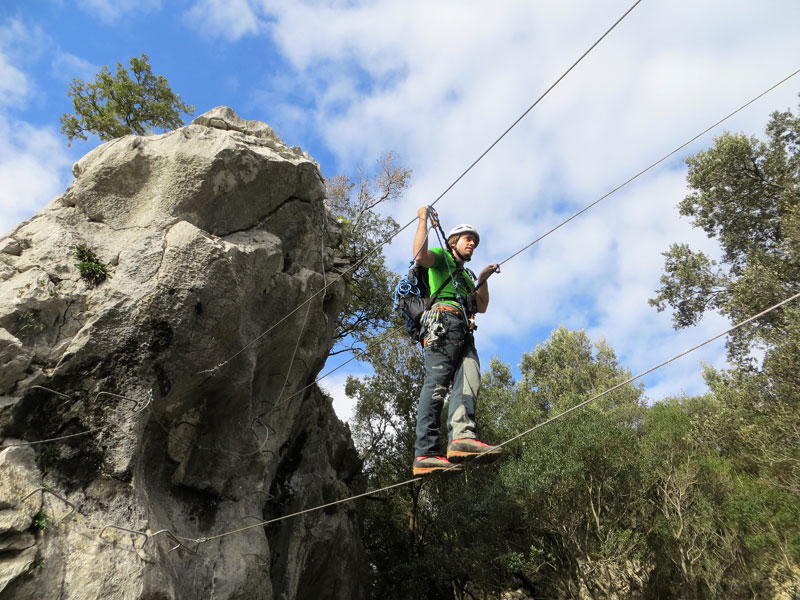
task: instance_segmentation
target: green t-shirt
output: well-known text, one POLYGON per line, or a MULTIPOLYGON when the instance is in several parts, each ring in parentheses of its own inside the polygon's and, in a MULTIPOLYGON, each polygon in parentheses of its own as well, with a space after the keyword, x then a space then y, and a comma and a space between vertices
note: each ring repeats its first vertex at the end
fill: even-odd
MULTIPOLYGON (((445 280, 449 278, 451 272, 454 272, 457 268, 455 261, 451 255, 442 248, 434 248, 430 250, 435 259, 433 266, 428 269, 428 273, 430 290, 431 296, 436 292, 445 280)), ((458 283, 457 289, 463 301, 467 294, 475 289, 475 283, 467 272, 462 269, 453 279, 458 283)), ((437 298, 457 298, 456 289, 453 284, 452 280, 442 289, 437 298)), ((446 300, 444 301, 458 308, 460 306, 457 300, 446 300)))

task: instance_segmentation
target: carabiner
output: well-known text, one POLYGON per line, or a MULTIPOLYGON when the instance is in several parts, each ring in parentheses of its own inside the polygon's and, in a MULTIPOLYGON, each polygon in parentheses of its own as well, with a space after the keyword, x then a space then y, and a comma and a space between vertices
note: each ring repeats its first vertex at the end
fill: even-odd
POLYGON ((430 219, 433 226, 437 227, 441 226, 438 218, 438 212, 431 206, 427 206, 427 214, 430 219))

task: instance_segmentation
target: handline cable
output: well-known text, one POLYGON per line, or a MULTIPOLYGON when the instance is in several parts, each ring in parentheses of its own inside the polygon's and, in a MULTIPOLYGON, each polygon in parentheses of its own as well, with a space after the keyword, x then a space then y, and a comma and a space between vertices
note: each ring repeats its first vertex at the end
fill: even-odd
MULTIPOLYGON (((477 158, 441 193, 435 199, 429 206, 433 206, 440 200, 462 179, 523 119, 605 38, 642 0, 637 1, 609 28, 543 93, 477 158)), ((318 295, 322 291, 318 291, 298 306, 227 359, 214 367, 200 372, 209 374, 213 376, 217 371, 265 336, 318 295)), ((355 269, 376 251, 393 240, 398 235, 418 219, 414 218, 366 253, 362 258, 331 281, 329 285, 333 284, 355 269)))
POLYGON ((636 2, 601 36, 543 93, 539 97, 536 101, 523 112, 492 144, 476 159, 470 164, 468 168, 451 183, 431 204, 432 207, 446 194, 465 176, 521 121, 525 118, 538 103, 546 96, 617 26, 642 0, 636 0, 636 2))
POLYGON ((68 439, 72 438, 97 432, 107 428, 109 426, 102 426, 91 429, 67 435, 51 438, 41 440, 27 441, 16 443, 4 443, 0 445, 0 450, 12 447, 30 446, 35 445, 68 439))
MULTIPOLYGON (((113 427, 109 424, 70 434, 38 440, 13 443, 0 443, 0 450, 12 447, 30 446, 69 439, 98 432, 113 427)), ((153 399, 149 395, 144 403, 125 396, 105 391, 101 391, 95 395, 91 403, 94 404, 101 395, 106 395, 133 402, 134 406, 130 414, 112 424, 116 427, 139 415, 143 410, 151 405, 153 399)), ((38 388, 62 397, 72 398, 68 395, 40 385, 34 385, 29 389, 38 388)))
MULTIPOLYGON (((306 311, 298 336, 284 381, 280 392, 278 398, 275 403, 275 407, 280 404, 286 389, 288 382, 302 338, 311 309, 312 303, 308 301, 306 311)), ((324 264, 324 232, 320 239, 321 257, 320 266, 323 277, 323 286, 322 290, 323 294, 327 292, 328 283, 324 264)), ((324 312, 324 296, 321 308, 327 323, 327 317, 324 312)), ((287 400, 295 395, 293 393, 287 400)))
MULTIPOLYGON (((312 303, 308 301, 303 321, 299 329, 297 338, 292 355, 289 361, 285 377, 280 392, 273 408, 279 406, 292 372, 296 357, 306 326, 312 303)), ((267 427, 263 442, 261 442, 256 450, 244 453, 223 449, 218 447, 217 450, 223 450, 238 457, 245 458, 262 452, 269 440, 269 425, 267 427)), ((264 414, 252 418, 252 400, 251 398, 250 409, 250 427, 258 443, 258 437, 253 426, 257 422, 263 425, 260 421, 260 417, 264 414)), ((324 255, 323 262, 321 267, 325 284, 323 287, 323 292, 327 287, 327 283, 324 273, 324 255)))
MULTIPOLYGON (((285 398, 284 402, 298 395, 327 377, 351 362, 357 359, 359 355, 355 354, 348 359, 329 371, 319 376, 313 381, 304 387, 294 392, 285 398)), ((389 337, 389 334, 405 331, 405 326, 399 326, 395 328, 384 330, 380 335, 364 343, 367 344, 373 343, 378 341, 385 337, 389 337)))
POLYGON ((791 78, 800 73, 800 69, 798 69, 727 115, 695 136, 634 175, 616 187, 540 236, 498 264, 498 267, 504 264, 540 241, 616 192, 681 150, 759 99, 791 78))
POLYGON ((310 311, 312 303, 308 301, 306 311, 294 349, 292 354, 284 381, 276 403, 276 404, 280 403, 286 388, 294 364, 298 349, 302 340, 303 335, 310 311))
MULTIPOLYGON (((706 345, 799 298, 799 292, 782 301, 756 314, 718 334, 628 379, 572 407, 497 445, 498 448, 506 445, 568 414, 581 408, 594 401, 706 345)), ((200 544, 230 535, 266 525, 354 500, 422 480, 421 476, 373 490, 369 490, 363 493, 279 517, 259 522, 248 526, 207 537, 194 538, 175 536, 180 539, 200 544)), ((454 465, 443 472, 458 468, 454 465)), ((472 460, 476 459, 489 451, 485 451, 472 460)))

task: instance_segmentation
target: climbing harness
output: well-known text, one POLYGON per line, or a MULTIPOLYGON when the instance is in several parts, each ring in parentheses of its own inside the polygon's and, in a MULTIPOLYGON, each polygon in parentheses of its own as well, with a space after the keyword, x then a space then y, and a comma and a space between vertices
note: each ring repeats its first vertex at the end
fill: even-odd
MULTIPOLYGON (((399 281, 393 293, 394 308, 402 317, 411 338, 423 344, 423 334, 428 338, 427 345, 431 344, 439 338, 435 333, 439 327, 443 328, 439 320, 438 310, 430 310, 435 304, 448 301, 457 303, 460 309, 453 307, 452 310, 459 313, 468 325, 469 331, 477 328, 474 321, 474 316, 477 311, 477 302, 474 290, 478 288, 473 284, 473 290, 469 290, 469 286, 461 274, 466 271, 474 282, 477 276, 469 269, 457 264, 446 242, 449 236, 444 234, 437 212, 429 205, 427 211, 431 224, 425 240, 434 229, 443 247, 457 265, 455 269, 451 268, 450 261, 445 255, 445 261, 449 274, 435 292, 431 294, 428 272, 428 268, 417 263, 415 255, 410 264, 408 274, 399 281), (451 284, 456 296, 439 296, 448 285, 451 284), (462 287, 467 289, 463 294, 462 287)), ((473 233, 477 238, 477 233, 471 226, 459 225, 451 232, 451 236, 461 233, 473 233)), ((436 308, 448 306, 440 303, 436 308)))

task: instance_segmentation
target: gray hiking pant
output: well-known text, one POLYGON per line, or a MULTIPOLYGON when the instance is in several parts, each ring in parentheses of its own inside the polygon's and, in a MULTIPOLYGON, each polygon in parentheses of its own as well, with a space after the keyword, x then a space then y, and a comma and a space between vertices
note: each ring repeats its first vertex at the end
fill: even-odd
POLYGON ((449 440, 476 437, 475 410, 480 383, 480 366, 472 334, 461 314, 439 309, 436 320, 425 332, 425 377, 418 405, 415 451, 416 456, 440 455, 438 440, 442 408, 449 389, 450 393, 447 424, 449 440))

